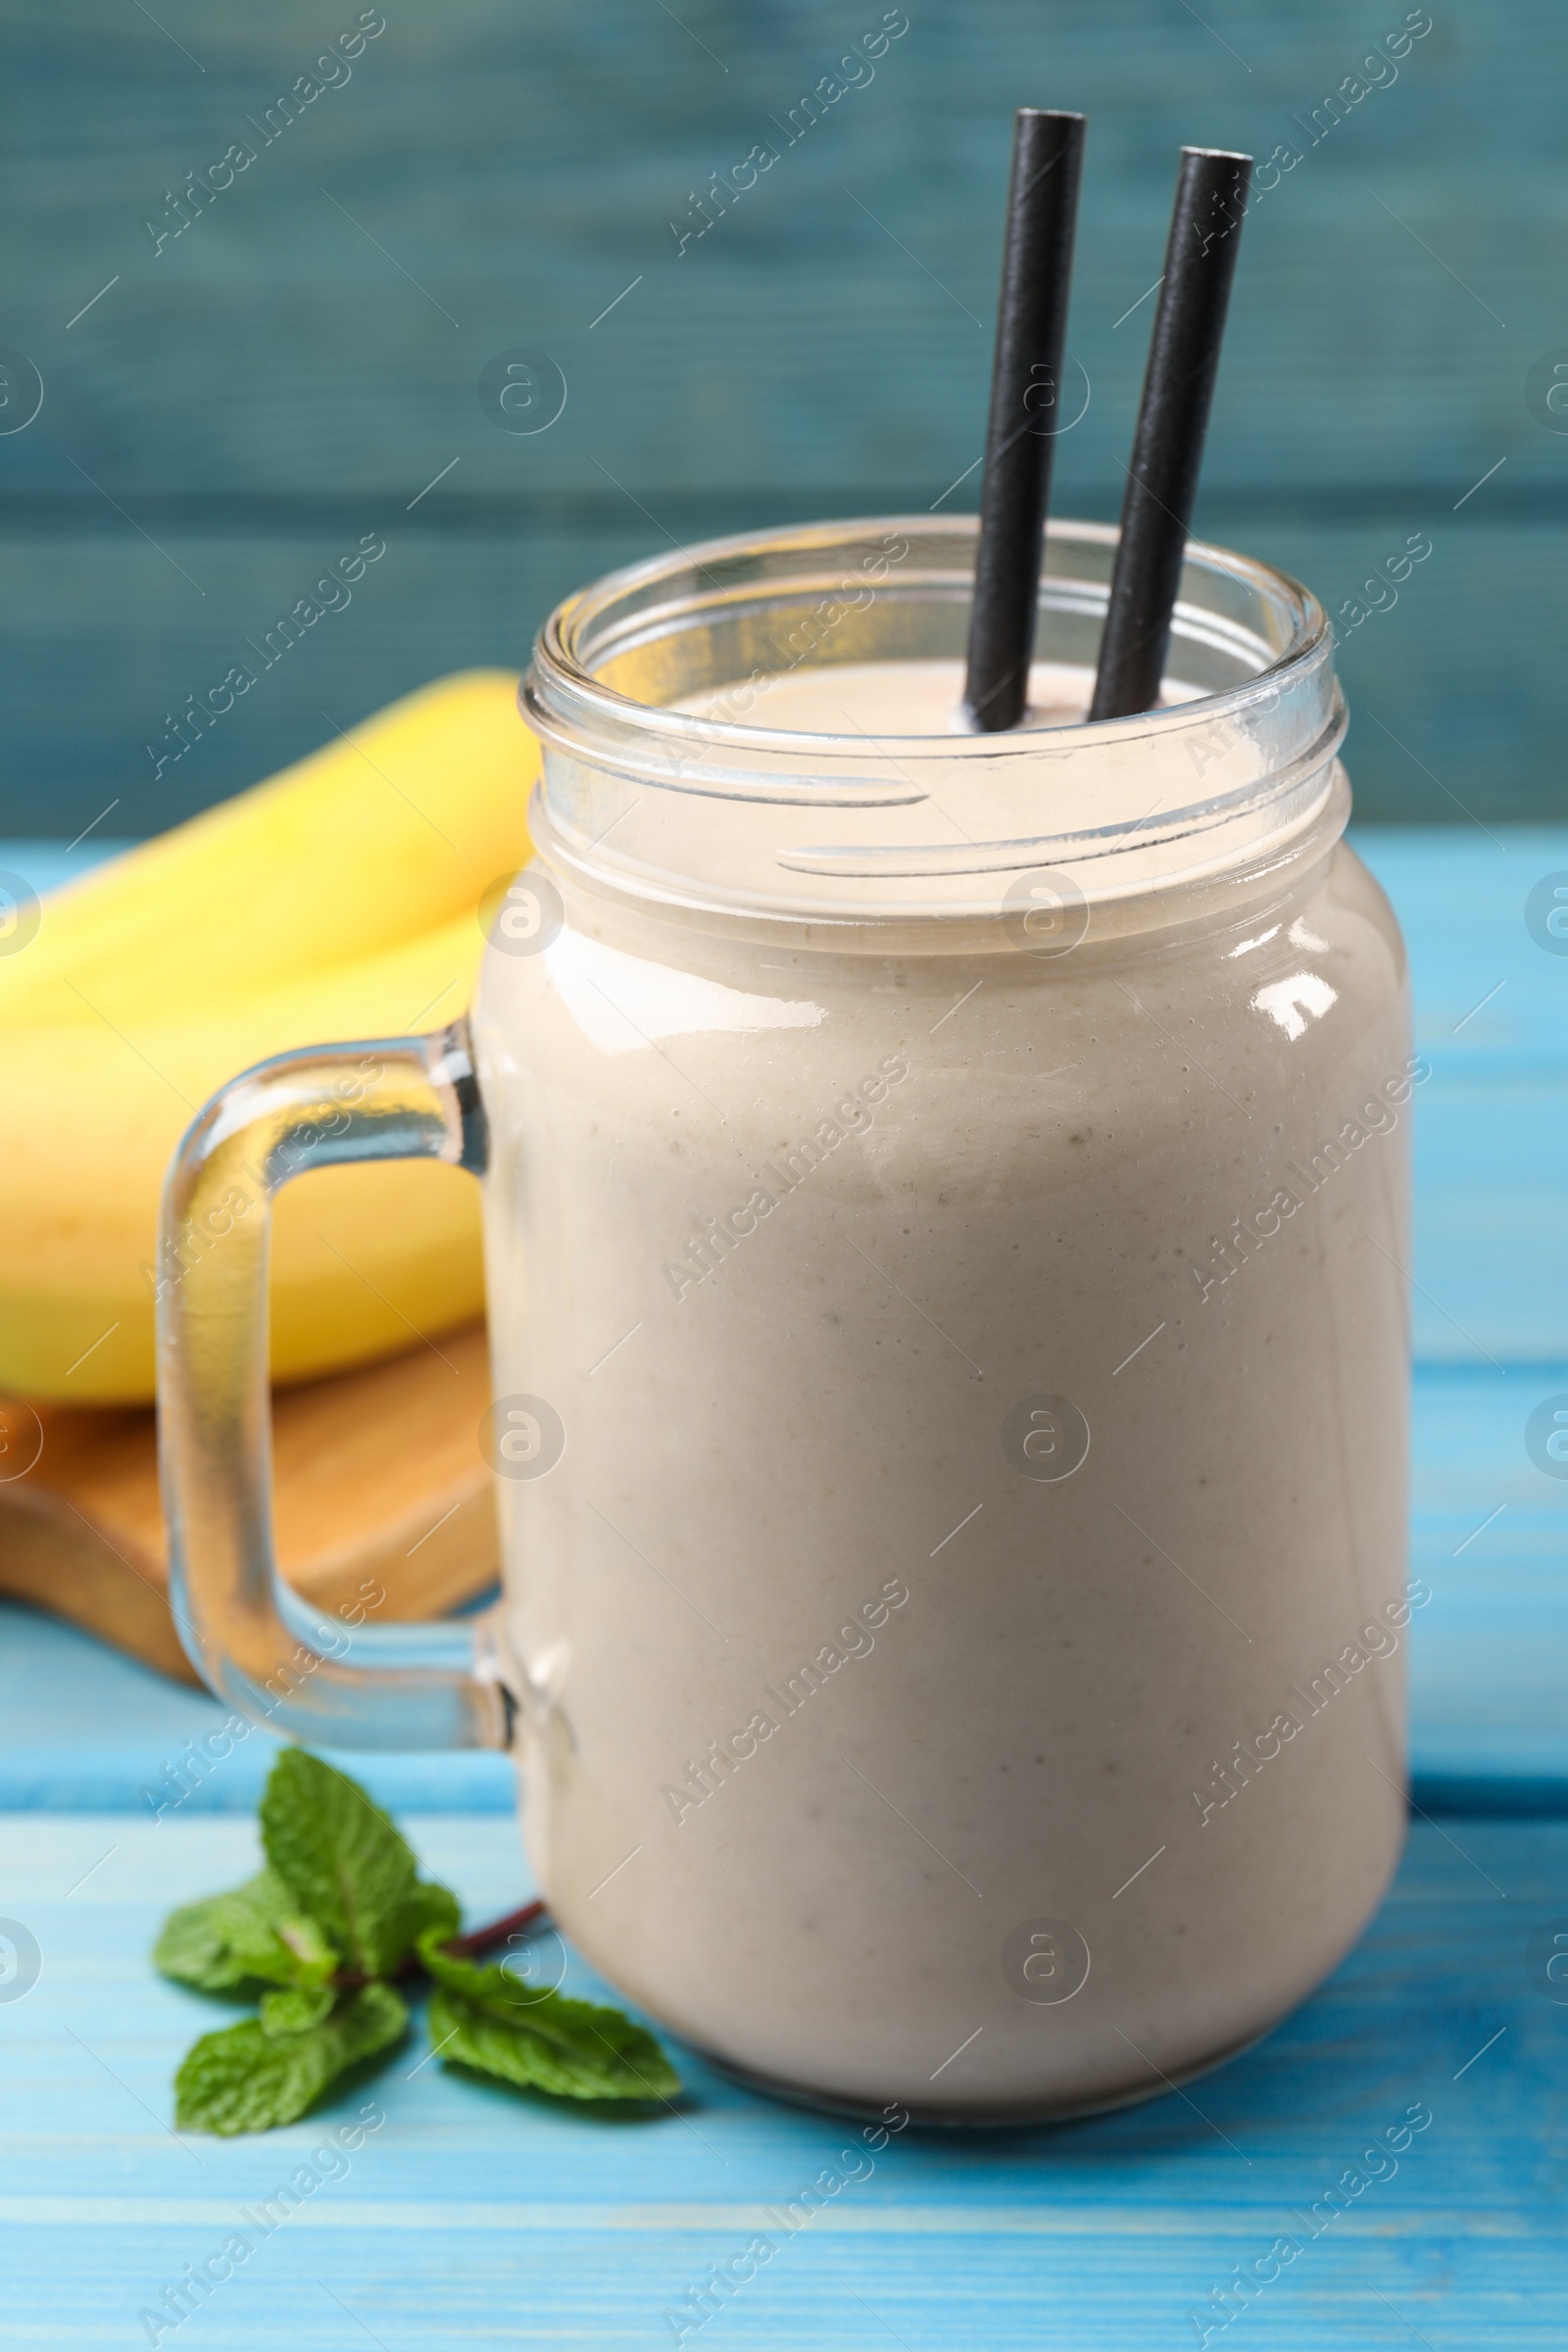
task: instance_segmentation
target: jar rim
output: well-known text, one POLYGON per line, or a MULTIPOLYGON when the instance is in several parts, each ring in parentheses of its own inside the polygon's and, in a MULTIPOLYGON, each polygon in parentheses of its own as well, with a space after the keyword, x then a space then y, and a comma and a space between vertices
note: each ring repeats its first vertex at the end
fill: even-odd
MULTIPOLYGON (((564 690, 579 721, 596 713, 618 732, 631 722, 657 736, 673 735, 753 751, 836 743, 837 732, 768 728, 638 700, 604 682, 592 664, 622 649, 624 636, 590 634, 617 607, 661 584, 699 574, 728 561, 761 559, 795 550, 830 557, 835 548, 889 534, 939 540, 971 554, 978 541, 979 515, 964 514, 948 516, 862 516, 722 535, 616 568, 559 602, 538 632, 521 691, 524 714, 535 726, 554 690, 564 690)), ((1229 580, 1292 621, 1290 641, 1253 674, 1227 688, 1125 717, 1019 727, 1001 735, 900 735, 901 757, 995 759, 1027 746, 1034 757, 1047 749, 1111 743, 1202 715, 1208 721, 1250 709, 1297 665, 1312 663, 1332 643, 1332 622, 1316 594, 1277 565, 1195 537, 1186 544, 1183 568, 1229 580)), ((1116 524, 1049 518, 1040 596, 1047 601, 1055 578, 1049 565, 1053 544, 1100 548, 1112 555, 1121 535, 1116 524)), ((1176 614, 1193 623, 1199 609, 1179 598, 1176 614)))
POLYGON ((978 516, 847 518, 716 538, 616 569, 564 601, 547 619, 518 694, 524 719, 545 745, 537 829, 559 854, 638 896, 827 920, 995 911, 1019 874, 1053 872, 1082 898, 1137 896, 1265 857, 1312 827, 1344 781, 1336 756, 1348 722, 1332 666, 1333 630, 1318 599, 1278 567, 1203 541, 1188 542, 1159 708, 1101 722, 1062 717, 1087 702, 1120 535, 1116 526, 1061 519, 1048 527, 1035 658, 1062 687, 1053 710, 1006 733, 878 734, 760 725, 748 714, 794 671, 895 661, 955 662, 967 636, 978 516))

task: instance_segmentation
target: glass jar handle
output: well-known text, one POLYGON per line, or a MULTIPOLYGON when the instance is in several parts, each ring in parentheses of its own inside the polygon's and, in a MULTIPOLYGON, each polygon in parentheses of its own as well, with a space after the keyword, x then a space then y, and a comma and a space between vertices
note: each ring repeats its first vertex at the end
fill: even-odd
POLYGON ((257 1065, 222 1088, 196 1117, 172 1160, 164 1198, 157 1304, 161 1472, 170 1542, 170 1598, 185 1648, 205 1683, 239 1712, 310 1744, 383 1748, 504 1747, 512 1713, 486 1619, 347 1631, 303 1601, 278 1576, 273 1548, 268 1286, 271 1195, 307 1166, 428 1155, 483 1175, 489 1143, 465 1022, 422 1037, 372 1040, 289 1053, 257 1065))

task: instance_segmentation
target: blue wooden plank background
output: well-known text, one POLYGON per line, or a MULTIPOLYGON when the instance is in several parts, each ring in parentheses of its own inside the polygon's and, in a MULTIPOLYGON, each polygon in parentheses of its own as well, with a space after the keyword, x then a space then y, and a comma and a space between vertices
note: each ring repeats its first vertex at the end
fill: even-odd
POLYGON ((1047 0, 922 7, 808 130, 790 133, 791 112, 884 17, 878 0, 449 0, 436 12, 387 4, 384 27, 280 128, 268 114, 361 13, 346 0, 276 0, 267 11, 15 0, 0 184, 12 229, 1 341, 42 376, 42 411, 20 430, 31 379, 13 356, 0 409, 0 831, 70 838, 94 819, 138 837, 265 774, 421 680, 472 662, 517 662, 551 602, 597 570, 700 534, 807 515, 971 503, 984 404, 1010 108, 1021 101, 1081 105, 1093 116, 1071 346, 1093 391, 1058 456, 1061 512, 1115 514, 1175 154, 1182 140, 1300 153, 1249 220, 1199 523, 1300 572, 1337 608, 1416 530, 1434 545, 1398 599, 1345 636, 1363 814, 1433 819, 1560 814, 1568 445, 1532 378, 1568 339, 1560 292, 1568 63, 1555 0, 1433 0, 1431 28, 1395 59, 1406 7, 1344 0, 1285 11, 1258 0, 1047 0), (153 775, 166 715, 206 691, 368 531, 385 536, 387 556, 184 757, 153 775), (519 346, 550 354, 569 387, 559 421, 533 436, 500 430, 477 398, 485 363, 519 346), (698 220, 692 197, 769 141, 779 160, 681 253, 670 228, 698 220), (242 141, 256 158, 173 233, 172 198, 242 141))

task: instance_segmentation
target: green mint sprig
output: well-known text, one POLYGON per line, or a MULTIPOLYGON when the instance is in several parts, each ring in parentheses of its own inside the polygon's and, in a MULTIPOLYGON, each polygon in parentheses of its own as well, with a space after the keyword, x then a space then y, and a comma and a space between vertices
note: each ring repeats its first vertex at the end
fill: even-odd
POLYGON ((459 1936, 460 1905, 449 1888, 419 1878, 416 1856, 394 1825, 357 1783, 303 1749, 288 1748, 276 1760, 262 1799, 260 1818, 267 1867, 239 1887, 176 1910, 168 1917, 151 1955, 161 1973, 200 1991, 257 1996, 259 2015, 197 2039, 175 2074, 176 2126, 229 2135, 295 2122, 347 2070, 390 2051, 409 2031, 409 2007, 389 1980, 422 1974, 432 1982, 428 2029, 441 2061, 556 2097, 600 2101, 666 2101, 680 2090, 680 2081, 654 2036, 616 2010, 526 1986, 500 1965, 478 1966, 470 1956, 495 1936, 459 1936))

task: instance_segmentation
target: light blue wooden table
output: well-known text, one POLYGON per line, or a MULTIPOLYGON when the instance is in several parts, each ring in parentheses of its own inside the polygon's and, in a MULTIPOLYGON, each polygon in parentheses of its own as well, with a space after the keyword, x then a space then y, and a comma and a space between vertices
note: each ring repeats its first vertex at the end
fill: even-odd
MULTIPOLYGON (((1531 1939, 1568 1923, 1568 1489, 1532 1466, 1522 1437, 1531 1408, 1568 1384, 1568 963, 1534 943, 1523 913, 1533 884, 1568 866, 1568 829, 1369 833, 1361 841, 1407 925, 1422 1047, 1435 1066, 1417 1120, 1415 1566, 1435 1591, 1412 1630, 1417 1805, 1401 1877, 1365 1939, 1329 1984, 1267 2041, 1188 2092, 1060 2131, 903 2137, 687 2342, 724 2346, 1143 2352, 1200 2342, 1189 2315, 1306 2212, 1412 2103, 1432 2124, 1213 2343, 1264 2352, 1427 2345, 1437 2352, 1561 2346, 1568 2337, 1568 2006, 1555 2001, 1531 1939)), ((142 1957, 161 1912, 250 1868, 259 1739, 174 1821, 150 1822, 137 1792, 216 1710, 61 1627, 15 1609, 0 1616, 0 1911, 26 1924, 43 1949, 43 1975, 25 1999, 0 2004, 0 2347, 84 2352, 148 2342, 136 2316, 319 2143, 316 2125, 231 2144, 172 2136, 171 2072, 211 2007, 158 1981, 142 1957)), ((755 2098, 692 2064, 682 2112, 630 2128, 555 2112, 417 2064, 417 2044, 371 2086, 327 2102, 328 2126, 373 2095, 386 2123, 166 2344, 290 2352, 447 2352, 484 2344, 632 2349, 675 2340, 664 2315, 846 2143, 838 2125, 755 2098)), ((524 1890, 506 1767, 494 1759, 388 1758, 356 1761, 475 1915, 508 1908, 524 1890)), ((45 853, 9 845, 0 863, 54 878, 45 853)))

